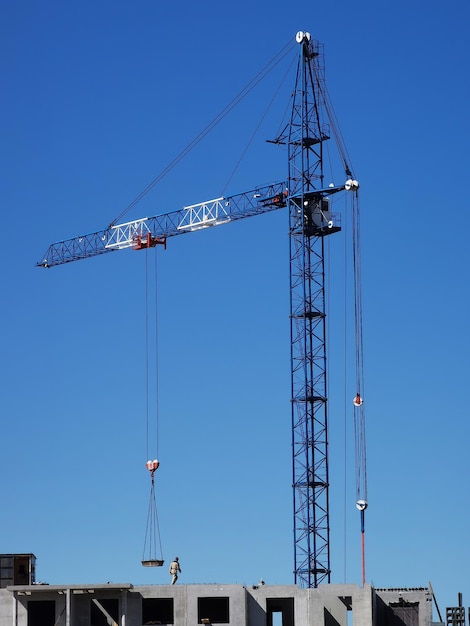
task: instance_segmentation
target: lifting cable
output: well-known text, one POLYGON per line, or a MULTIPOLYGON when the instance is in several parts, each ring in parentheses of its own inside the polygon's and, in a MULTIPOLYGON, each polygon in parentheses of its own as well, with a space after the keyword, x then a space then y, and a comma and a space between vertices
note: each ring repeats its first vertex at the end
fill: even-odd
POLYGON ((155 384, 154 407, 155 414, 154 429, 153 434, 150 427, 151 397, 150 373, 151 365, 150 361, 151 357, 151 331, 150 326, 151 316, 150 289, 149 287, 151 278, 149 270, 148 254, 145 254, 145 279, 146 283, 145 294, 145 332, 146 354, 146 455, 149 459, 150 447, 152 441, 158 458, 159 451, 158 447, 159 411, 159 400, 158 341, 158 287, 157 280, 158 276, 157 267, 157 253, 155 248, 154 260, 155 259, 152 279, 155 291, 154 295, 153 310, 154 314, 153 335, 154 357, 154 380, 155 384))
MULTIPOLYGON (((350 204, 351 218, 352 248, 351 252, 353 267, 354 345, 355 361, 355 387, 356 393, 353 399, 354 412, 353 416, 354 432, 355 472, 356 508, 360 511, 361 537, 362 584, 365 585, 365 511, 368 507, 367 490, 366 443, 366 424, 364 398, 363 326, 360 227, 360 214, 358 188, 345 198, 346 205, 350 204)), ((348 329, 346 321, 349 317, 347 310, 347 291, 346 280, 348 272, 347 264, 348 252, 346 248, 344 256, 345 261, 344 274, 345 279, 344 290, 345 301, 344 321, 344 393, 348 387, 347 376, 348 329)), ((348 463, 347 454, 347 419, 348 411, 345 405, 344 414, 345 418, 344 463, 345 471, 344 480, 345 496, 344 519, 344 575, 346 580, 347 508, 346 504, 347 480, 347 467, 348 463)), ((349 167, 344 153, 343 162, 346 172, 352 175, 352 171, 349 167)), ((340 136, 337 128, 334 135, 340 136)))
MULTIPOLYGON (((347 521, 348 499, 348 451, 349 447, 348 436, 348 407, 347 403, 348 377, 348 323, 349 317, 348 310, 348 274, 349 266, 348 261, 349 257, 348 240, 345 236, 343 243, 344 247, 343 252, 343 322, 344 326, 343 335, 343 407, 344 425, 343 432, 344 436, 343 441, 344 465, 343 489, 343 540, 344 544, 343 553, 343 582, 347 581, 347 557, 348 553, 347 544, 347 521)), ((344 199, 344 215, 349 219, 348 204, 348 196, 346 195, 344 199)))
POLYGON ((286 71, 273 95, 260 119, 240 156, 233 169, 227 181, 221 191, 221 196, 225 195, 225 190, 226 190, 240 165, 244 158, 248 150, 256 136, 265 118, 272 106, 279 92, 287 77, 290 74, 291 66, 290 64, 286 71))
POLYGON ((361 513, 361 544, 362 566, 362 584, 365 585, 365 553, 364 544, 365 522, 365 511, 368 505, 367 494, 366 449, 365 429, 364 382, 363 337, 362 294, 361 265, 360 228, 360 215, 358 194, 356 190, 353 194, 352 207, 352 241, 354 296, 355 344, 356 395, 353 400, 354 410, 355 469, 356 473, 356 507, 361 513))
POLYGON ((236 107, 282 60, 288 54, 295 44, 289 39, 289 43, 284 46, 246 85, 200 133, 147 185, 147 187, 111 222, 110 227, 114 225, 119 221, 158 183, 196 146, 236 107))
POLYGON ((278 86, 273 95, 259 121, 246 146, 242 152, 240 157, 234 167, 226 183, 221 191, 220 195, 224 195, 227 188, 246 154, 254 139, 259 131, 262 124, 273 104, 287 78, 290 74, 293 61, 288 67, 278 86))
POLYGON ((154 344, 155 360, 154 365, 155 395, 154 399, 155 409, 155 419, 153 423, 153 433, 151 426, 151 395, 150 373, 151 369, 150 356, 151 335, 150 328, 150 308, 149 285, 150 281, 148 263, 148 254, 145 254, 145 312, 146 376, 146 458, 150 460, 145 464, 151 475, 151 486, 142 561, 142 565, 148 567, 162 566, 164 562, 163 557, 156 500, 154 475, 160 464, 158 460, 158 423, 159 413, 158 382, 159 378, 158 365, 158 339, 157 262, 157 254, 155 249, 154 283, 155 288, 154 317, 155 321, 154 330, 154 344), (155 448, 155 456, 153 460, 150 459, 150 445, 155 448))
POLYGON ((325 107, 330 124, 330 127, 333 132, 334 137, 343 165, 346 176, 354 178, 350 158, 343 138, 333 105, 325 84, 317 70, 316 73, 318 87, 322 96, 323 103, 325 107))

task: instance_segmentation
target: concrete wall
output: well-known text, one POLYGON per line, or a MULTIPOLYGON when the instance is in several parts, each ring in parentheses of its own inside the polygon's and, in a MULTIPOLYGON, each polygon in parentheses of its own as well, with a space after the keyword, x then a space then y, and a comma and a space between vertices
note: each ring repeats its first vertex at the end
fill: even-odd
POLYGON ((195 626, 198 622, 198 598, 229 598, 229 617, 231 626, 246 626, 246 595, 244 586, 228 584, 229 585, 158 585, 134 587, 129 593, 128 608, 128 622, 126 626, 142 625, 141 612, 142 599, 153 598, 173 598, 174 620, 174 626, 195 626))
POLYGON ((39 626, 90 626, 91 609, 96 612, 97 601, 102 604, 109 602, 115 609, 120 626, 143 626, 143 610, 160 611, 162 606, 169 606, 174 619, 166 621, 174 626, 197 626, 201 618, 211 618, 211 623, 233 626, 274 626, 273 615, 278 619, 276 623, 285 626, 379 626, 390 621, 390 605, 411 606, 415 616, 419 615, 419 622, 415 626, 432 626, 432 594, 425 588, 410 590, 375 590, 369 584, 362 588, 356 585, 321 585, 316 589, 300 589, 294 585, 278 586, 259 585, 246 587, 242 585, 166 585, 134 586, 128 583, 106 585, 78 586, 34 585, 21 587, 15 586, 0 590, 0 626, 28 626, 28 602, 54 599, 56 624, 39 626), (221 611, 228 619, 214 619, 221 611), (67 613, 71 623, 67 625, 67 613))
POLYGON ((432 592, 427 588, 396 588, 394 589, 376 589, 375 592, 378 599, 377 605, 378 609, 377 612, 380 617, 381 612, 379 607, 384 605, 389 608, 392 605, 400 605, 405 608, 411 605, 418 604, 419 616, 419 626, 429 626, 432 622, 432 592))
POLYGON ((310 623, 314 624, 319 623, 326 626, 333 625, 346 626, 349 622, 355 626, 370 626, 374 623, 373 602, 374 595, 371 586, 367 584, 363 589, 356 585, 325 584, 310 590, 310 623), (352 617, 348 623, 348 616, 349 611, 352 617))
POLYGON ((13 594, 6 589, 0 589, 0 624, 7 626, 11 623, 12 618, 13 604, 13 594))
POLYGON ((294 585, 276 586, 259 585, 246 588, 247 602, 248 610, 246 623, 250 626, 267 626, 268 604, 275 610, 277 608, 283 610, 283 626, 293 626, 296 624, 309 624, 308 617, 307 594, 294 585), (289 624, 290 618, 290 604, 289 599, 293 599, 293 613, 292 618, 293 624, 289 624))

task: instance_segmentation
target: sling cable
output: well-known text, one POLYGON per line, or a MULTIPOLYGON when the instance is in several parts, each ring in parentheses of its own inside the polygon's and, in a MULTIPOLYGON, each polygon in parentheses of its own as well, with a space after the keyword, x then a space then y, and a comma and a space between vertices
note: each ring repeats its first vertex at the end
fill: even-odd
POLYGON ((150 280, 148 262, 148 254, 145 254, 145 277, 146 281, 145 298, 146 310, 145 314, 146 352, 146 456, 147 460, 146 467, 150 474, 151 482, 150 494, 143 553, 141 562, 143 567, 158 567, 164 564, 160 534, 155 488, 155 473, 160 464, 158 460, 158 326, 157 303, 157 255, 155 252, 155 277, 154 281, 155 289, 154 317, 155 321, 154 328, 150 329, 150 311, 149 284, 150 280), (154 408, 155 420, 151 419, 150 376, 151 365, 150 360, 150 340, 151 330, 154 332, 155 360, 153 364, 155 385, 154 408), (150 453, 151 445, 155 450, 155 458, 151 460, 150 453))
POLYGON ((352 234, 353 240, 352 244, 354 281, 354 301, 356 377, 356 395, 353 400, 354 410, 355 467, 356 473, 356 508, 360 511, 361 539, 362 585, 364 586, 366 577, 365 570, 365 512, 368 506, 367 495, 366 443, 365 432, 365 412, 363 396, 364 381, 362 303, 361 259, 360 238, 360 217, 358 196, 356 192, 352 205, 352 234))

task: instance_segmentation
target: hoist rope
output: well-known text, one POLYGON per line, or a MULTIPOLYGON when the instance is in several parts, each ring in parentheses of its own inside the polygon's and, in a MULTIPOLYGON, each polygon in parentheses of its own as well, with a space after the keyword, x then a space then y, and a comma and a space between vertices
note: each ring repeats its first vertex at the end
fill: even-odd
POLYGON ((145 328, 145 355, 146 361, 145 365, 146 377, 146 459, 149 459, 149 427, 150 409, 149 386, 149 296, 148 273, 148 255, 145 253, 145 328))
POLYGON ((323 101, 334 137, 336 145, 342 161, 345 173, 349 177, 353 177, 352 167, 349 155, 339 126, 334 108, 326 86, 322 80, 318 69, 314 67, 317 77, 317 82, 318 88, 322 96, 323 101))
POLYGON ((159 182, 196 146, 205 138, 207 134, 213 130, 232 110, 236 106, 276 67, 289 52, 294 45, 291 39, 289 43, 284 46, 246 85, 222 110, 182 151, 162 170, 128 206, 111 222, 110 227, 116 224, 125 215, 159 182))
MULTIPOLYGON (((354 192, 353 199, 352 215, 353 253, 354 292, 355 343, 356 347, 355 353, 356 363, 356 393, 364 399, 364 371, 363 348, 363 323, 362 300, 361 259, 360 232, 360 216, 358 195, 354 192)), ((357 500, 367 500, 366 442, 365 437, 365 407, 363 401, 359 406, 354 406, 355 438, 356 480, 356 490, 357 500)))
POLYGON ((154 368, 154 387, 155 391, 154 402, 154 414, 155 418, 153 426, 154 430, 152 434, 150 425, 151 419, 151 386, 150 382, 151 362, 151 343, 150 320, 151 314, 150 291, 150 275, 148 259, 148 254, 145 254, 145 332, 146 354, 146 458, 150 459, 150 444, 154 443, 155 451, 158 459, 159 429, 159 361, 158 354, 159 350, 158 341, 158 288, 157 253, 155 249, 154 258, 155 259, 154 266, 153 279, 154 291, 153 315, 154 321, 153 336, 154 368))
MULTIPOLYGON (((154 258, 154 274, 152 278, 155 292, 153 307, 153 313, 155 324, 153 329, 154 337, 153 343, 154 347, 155 369, 154 373, 155 393, 154 402, 155 420, 153 426, 154 432, 152 436, 150 423, 151 407, 151 348, 151 334, 150 323, 152 308, 150 300, 151 284, 151 274, 149 267, 148 254, 145 254, 145 322, 146 364, 146 458, 150 461, 150 448, 151 444, 155 446, 155 452, 158 460, 158 441, 159 398, 158 388, 159 382, 158 359, 158 310, 157 253, 155 249, 154 258)), ((157 561, 157 548, 158 546, 162 556, 162 550, 154 480, 154 472, 158 467, 158 463, 151 472, 151 487, 148 510, 142 561, 157 561), (147 547, 148 552, 146 557, 147 547)), ((148 463, 146 468, 150 469, 148 463)))
MULTIPOLYGON (((343 582, 347 581, 347 574, 348 536, 347 532, 348 491, 348 451, 349 447, 348 434, 349 430, 348 425, 348 419, 349 415, 348 410, 350 405, 347 399, 349 383, 348 376, 348 323, 349 315, 347 294, 349 281, 348 278, 348 271, 349 267, 348 260, 349 256, 348 251, 348 239, 344 236, 343 263, 343 322, 344 326, 343 333, 343 396, 344 436, 343 440, 344 456, 344 468, 343 517, 343 535, 344 546, 343 551, 344 559, 343 582)), ((345 205, 347 205, 347 196, 345 196, 345 205)), ((345 216, 348 217, 348 212, 344 211, 345 216)))
POLYGON ((367 483, 364 384, 363 329, 361 262, 359 198, 357 191, 345 196, 345 214, 349 222, 344 227, 351 232, 351 244, 345 237, 344 244, 344 283, 343 287, 344 291, 344 387, 343 392, 344 414, 344 488, 345 492, 344 505, 344 577, 346 581, 347 567, 347 524, 348 461, 348 434, 350 430, 349 422, 351 398, 347 398, 350 382, 348 378, 348 373, 350 360, 349 353, 351 343, 349 328, 351 293, 349 260, 352 256, 352 300, 354 324, 354 373, 355 394, 353 406, 354 450, 355 476, 356 506, 360 511, 361 519, 361 540, 362 580, 365 585, 365 555, 364 542, 365 510, 367 506, 367 483))
POLYGON ((158 257, 157 250, 154 251, 154 280, 155 290, 154 305, 155 315, 154 319, 155 323, 154 328, 155 362, 155 447, 157 458, 159 458, 159 343, 158 320, 158 274, 157 261, 158 257))

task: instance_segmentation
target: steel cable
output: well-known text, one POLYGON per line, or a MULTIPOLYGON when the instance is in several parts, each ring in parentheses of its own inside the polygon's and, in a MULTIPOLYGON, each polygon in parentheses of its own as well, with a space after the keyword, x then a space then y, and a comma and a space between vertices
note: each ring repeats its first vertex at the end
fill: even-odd
POLYGON ((210 132, 227 116, 229 112, 245 98, 282 60, 289 52, 293 45, 292 40, 280 50, 249 82, 232 101, 228 103, 216 117, 180 152, 145 188, 111 223, 110 227, 116 224, 125 215, 148 193, 152 190, 155 185, 163 179, 166 174, 170 171, 210 132))

